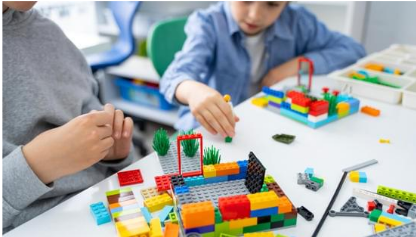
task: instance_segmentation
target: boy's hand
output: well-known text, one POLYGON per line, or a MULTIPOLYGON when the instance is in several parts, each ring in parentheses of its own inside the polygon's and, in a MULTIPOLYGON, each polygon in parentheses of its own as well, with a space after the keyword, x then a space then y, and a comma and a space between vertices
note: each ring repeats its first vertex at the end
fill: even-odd
POLYGON ((130 151, 131 144, 133 132, 133 120, 129 117, 125 118, 123 112, 120 110, 115 110, 114 106, 110 104, 106 104, 104 107, 104 111, 105 111, 112 115, 113 119, 112 128, 113 128, 113 132, 111 136, 114 140, 114 144, 109 151, 104 160, 112 160, 123 159, 127 157, 130 151))
POLYGON ((220 133, 224 137, 228 136, 233 137, 235 134, 235 122, 239 121, 238 117, 233 115, 233 112, 229 104, 225 102, 221 94, 215 90, 204 84, 190 80, 182 82, 176 89, 176 98, 183 103, 188 104, 192 113, 201 125, 211 133, 214 134, 220 133))
POLYGON ((39 135, 23 147, 22 151, 29 165, 37 176, 46 184, 50 183, 65 176, 76 173, 89 167, 98 162, 108 155, 114 143, 112 136, 112 132, 113 117, 109 112, 103 111, 99 111, 79 116, 60 127, 49 130, 39 135))

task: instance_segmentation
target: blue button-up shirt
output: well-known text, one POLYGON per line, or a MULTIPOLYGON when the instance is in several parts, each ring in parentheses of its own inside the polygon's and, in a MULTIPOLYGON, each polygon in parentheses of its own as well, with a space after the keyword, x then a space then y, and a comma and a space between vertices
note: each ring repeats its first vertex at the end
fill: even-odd
MULTIPOLYGON (((250 87, 250 74, 251 70, 249 54, 244 46, 245 36, 232 16, 228 2, 221 2, 207 9, 196 11, 188 19, 185 29, 187 37, 182 50, 175 55, 175 58, 162 77, 160 90, 171 104, 179 104, 175 97, 175 90, 180 83, 185 80, 195 80, 206 84, 214 88, 222 94, 230 94, 233 104, 237 104, 248 98, 250 87)), ((325 74, 337 69, 346 67, 365 55, 365 50, 361 45, 352 39, 339 33, 328 30, 326 26, 317 20, 314 15, 301 6, 290 4, 283 11, 279 17, 265 32, 265 58, 264 62, 265 73, 274 68, 298 56, 305 56, 313 61, 315 74, 325 74)), ((199 126, 187 107, 181 105, 180 114, 180 120, 175 124, 175 129, 187 130, 199 126)))

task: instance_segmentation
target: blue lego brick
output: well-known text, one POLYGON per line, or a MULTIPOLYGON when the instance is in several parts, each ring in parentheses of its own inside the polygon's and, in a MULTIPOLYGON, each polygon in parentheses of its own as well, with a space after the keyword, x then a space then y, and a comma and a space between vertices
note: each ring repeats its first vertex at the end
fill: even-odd
POLYGON ((337 96, 337 100, 336 103, 347 101, 349 100, 350 96, 349 96, 345 94, 340 94, 337 96))
POLYGON ((162 210, 159 215, 159 218, 162 224, 163 225, 164 225, 164 221, 168 219, 169 215, 173 210, 173 206, 168 205, 166 206, 162 209, 162 210))
MULTIPOLYGON (((301 114, 289 109, 285 108, 282 106, 282 108, 280 110, 280 114, 281 114, 285 116, 295 120, 304 124, 308 124, 309 122, 308 118, 307 120, 307 115, 306 117, 302 115, 301 114)), ((283 103, 281 104, 283 105, 283 103)), ((290 104, 289 105, 290 107, 290 104)))
POLYGON ((99 202, 90 205, 90 210, 95 220, 97 225, 105 224, 106 223, 111 222, 111 218, 109 213, 107 209, 104 205, 103 202, 99 202))
POLYGON ((229 181, 241 179, 245 179, 246 177, 246 173, 243 174, 229 175, 228 178, 229 181))
POLYGON ((362 183, 367 183, 367 176, 365 172, 359 172, 359 182, 362 183))
POLYGON ((411 222, 411 220, 400 216, 399 215, 391 214, 386 212, 382 212, 381 216, 384 216, 388 218, 396 220, 405 224, 411 222))
POLYGON ((309 167, 305 169, 304 173, 308 175, 310 179, 314 174, 314 169, 313 168, 309 168, 309 167))
POLYGON ((221 182, 228 181, 228 176, 221 176, 217 177, 205 178, 205 184, 216 183, 221 182))
POLYGON ((358 111, 359 109, 360 101, 354 98, 351 97, 345 102, 349 103, 350 107, 350 114, 352 114, 351 110, 352 111, 358 111))
POLYGON ((248 160, 243 160, 241 161, 237 161, 237 163, 239 167, 240 171, 243 170, 247 170, 248 164, 248 160))
POLYGON ((278 214, 278 207, 274 207, 270 208, 256 210, 252 210, 250 213, 250 217, 258 217, 269 216, 278 214))
POLYGON ((140 205, 136 203, 137 204, 126 205, 128 206, 122 206, 112 209, 111 208, 111 212, 112 214, 123 211, 135 209, 140 209, 140 205))
POLYGON ((143 207, 139 209, 141 209, 141 212, 145 219, 147 223, 151 223, 150 222, 152 218, 152 216, 147 207, 143 207))
POLYGON ((188 177, 187 177, 184 179, 185 183, 188 187, 202 185, 204 184, 204 178, 201 174, 200 176, 188 177))
POLYGON ((269 101, 268 104, 270 106, 272 106, 280 109, 281 108, 281 104, 276 103, 271 101, 269 101))
POLYGON ((177 186, 175 187, 174 188, 174 192, 177 194, 181 194, 188 193, 189 191, 189 190, 188 186, 177 186))
POLYGON ((290 110, 291 108, 291 104, 284 101, 284 102, 281 103, 281 108, 287 109, 290 110))
POLYGON ((199 233, 201 234, 215 231, 215 225, 210 225, 208 226, 199 227, 195 228, 185 229, 185 232, 186 234, 191 233, 199 233))
POLYGON ((279 98, 283 98, 284 96, 284 92, 282 91, 274 90, 268 87, 263 87, 262 90, 262 92, 268 95, 271 95, 279 98))

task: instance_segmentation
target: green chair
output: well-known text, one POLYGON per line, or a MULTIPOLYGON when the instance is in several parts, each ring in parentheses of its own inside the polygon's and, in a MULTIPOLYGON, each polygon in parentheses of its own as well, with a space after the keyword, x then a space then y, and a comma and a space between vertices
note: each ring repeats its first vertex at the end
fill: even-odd
POLYGON ((160 77, 162 77, 164 73, 170 64, 174 60, 175 53, 181 50, 186 39, 186 35, 184 31, 184 27, 188 17, 183 17, 181 18, 171 19, 162 21, 155 24, 151 29, 147 39, 147 53, 160 77))

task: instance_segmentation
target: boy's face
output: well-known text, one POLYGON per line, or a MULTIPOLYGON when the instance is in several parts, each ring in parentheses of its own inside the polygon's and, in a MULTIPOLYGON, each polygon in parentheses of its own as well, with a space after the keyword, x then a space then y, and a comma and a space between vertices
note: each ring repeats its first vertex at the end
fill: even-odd
POLYGON ((19 11, 27 11, 31 9, 36 3, 36 1, 3 1, 3 12, 9 8, 19 11))
POLYGON ((275 21, 280 15, 284 9, 288 2, 276 1, 231 1, 231 9, 233 17, 243 32, 248 35, 255 35, 259 33, 274 23, 275 21))

